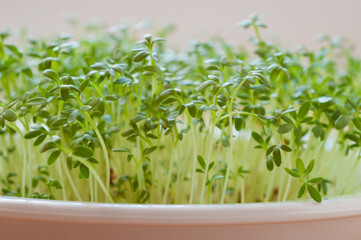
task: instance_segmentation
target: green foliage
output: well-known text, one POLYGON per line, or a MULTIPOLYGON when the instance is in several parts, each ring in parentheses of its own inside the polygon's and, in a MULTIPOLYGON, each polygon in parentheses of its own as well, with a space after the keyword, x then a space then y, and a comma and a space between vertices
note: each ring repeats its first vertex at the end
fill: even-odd
POLYGON ((311 51, 304 47, 291 51, 262 40, 260 30, 265 27, 261 15, 253 14, 248 19, 237 24, 244 28, 253 28, 256 37, 250 40, 255 45, 251 51, 235 47, 218 37, 205 42, 194 41, 186 50, 174 51, 165 42, 169 28, 145 35, 136 43, 139 31, 126 26, 106 34, 100 27, 89 30, 77 41, 66 35, 61 35, 49 40, 30 39, 26 44, 17 46, 8 43, 8 33, 0 33, 0 164, 0 186, 3 195, 44 199, 60 199, 99 202, 138 203, 225 203, 292 200, 303 197, 306 193, 318 203, 322 200, 321 194, 325 196, 354 193, 361 188, 357 183, 361 169, 359 162, 361 145, 361 88, 357 81, 361 76, 361 60, 355 57, 348 43, 327 37, 321 50, 311 51), (306 167, 301 159, 314 159, 306 167), (312 179, 310 175, 323 175, 312 179))
POLYGON ((293 177, 300 179, 302 185, 298 192, 297 197, 300 198, 304 195, 306 189, 311 197, 317 202, 321 202, 322 200, 320 193, 312 184, 317 184, 323 182, 323 178, 322 177, 312 178, 310 179, 309 175, 312 171, 314 167, 315 161, 314 159, 310 162, 306 168, 302 160, 303 159, 297 158, 296 161, 296 169, 293 169, 285 168, 285 171, 293 177))

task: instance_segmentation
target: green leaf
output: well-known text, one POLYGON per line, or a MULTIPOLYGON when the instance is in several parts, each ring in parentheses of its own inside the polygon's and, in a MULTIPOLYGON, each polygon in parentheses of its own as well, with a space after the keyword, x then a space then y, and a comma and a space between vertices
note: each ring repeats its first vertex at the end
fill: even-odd
POLYGON ((39 177, 38 176, 34 176, 36 177, 33 177, 32 182, 32 187, 35 188, 37 187, 39 181, 39 177))
POLYGON ((70 89, 69 85, 61 85, 60 88, 61 97, 63 101, 66 101, 68 99, 70 91, 70 89))
POLYGON ((2 193, 7 196, 15 196, 20 197, 20 194, 14 191, 9 190, 2 188, 2 193))
POLYGON ((107 95, 109 96, 105 96, 104 99, 104 100, 109 101, 115 101, 119 99, 119 97, 111 95, 107 95))
POLYGON ((51 127, 59 127, 64 125, 68 123, 68 119, 66 118, 62 118, 55 120, 51 125, 51 127))
POLYGON ((358 116, 354 117, 356 116, 352 116, 352 121, 357 129, 361 131, 361 120, 358 116))
POLYGON ((3 117, 2 116, 1 114, 0 117, 0 127, 2 127, 2 129, 5 125, 5 121, 3 117))
POLYGON ((313 120, 313 117, 309 116, 306 117, 301 120, 300 119, 300 123, 304 123, 309 122, 313 120))
POLYGON ((295 111, 291 111, 294 109, 289 109, 282 113, 281 118, 283 120, 287 123, 293 125, 293 121, 289 117, 284 114, 288 113, 292 113, 295 111))
POLYGON ((145 148, 143 151, 143 155, 147 155, 155 151, 158 147, 157 146, 153 146, 149 148, 145 148))
POLYGON ((151 55, 152 59, 156 62, 158 62, 156 63, 160 62, 160 59, 158 54, 153 52, 151 55))
POLYGON ((57 189, 62 189, 62 187, 58 181, 54 179, 50 179, 48 183, 47 184, 49 188, 54 187, 57 189))
POLYGON ((152 35, 153 34, 147 34, 143 36, 145 40, 149 43, 151 43, 152 35))
POLYGON ((348 115, 349 111, 344 107, 342 105, 336 104, 337 111, 338 109, 342 115, 348 115))
POLYGON ((301 139, 301 132, 300 128, 296 127, 293 129, 293 131, 295 138, 295 143, 298 144, 300 143, 301 139))
POLYGON ((68 123, 70 123, 74 122, 77 118, 79 112, 76 108, 76 110, 72 111, 68 118, 68 123))
POLYGON ((290 132, 293 128, 293 126, 291 124, 287 123, 282 125, 278 128, 278 132, 281 134, 284 134, 290 132))
POLYGON ((244 122, 243 118, 239 117, 235 118, 235 127, 237 131, 240 131, 244 126, 245 125, 244 122))
POLYGON ((266 156, 267 156, 274 151, 274 149, 278 146, 276 145, 272 145, 272 146, 268 148, 266 152, 266 156))
POLYGON ((156 135, 152 134, 146 134, 147 137, 153 139, 158 139, 158 137, 156 135))
POLYGON ((301 174, 295 171, 288 168, 285 168, 285 171, 292 176, 297 178, 301 177, 301 174))
POLYGON ((280 148, 277 146, 276 146, 273 151, 273 155, 274 161, 276 166, 278 167, 280 166, 282 161, 281 156, 280 148))
POLYGON ((198 155, 197 158, 198 162, 202 168, 203 169, 205 170, 206 168, 206 164, 202 156, 200 155, 198 155))
POLYGON ((119 78, 112 83, 116 84, 131 83, 132 81, 132 79, 128 77, 123 77, 119 78))
POLYGON ((85 112, 90 110, 91 108, 92 110, 92 106, 88 105, 84 105, 84 106, 80 108, 80 110, 85 112))
POLYGON ((49 150, 57 147, 57 145, 52 141, 49 141, 45 142, 42 146, 40 150, 41 153, 45 152, 49 150))
POLYGON ((73 155, 85 158, 89 158, 93 156, 94 154, 93 150, 86 146, 82 145, 78 145, 76 146, 75 146, 72 153, 73 155))
POLYGON ((264 141, 261 135, 256 132, 252 131, 252 136, 255 141, 262 145, 264 144, 264 141))
POLYGON ((26 139, 31 139, 37 137, 43 133, 43 130, 33 130, 35 131, 31 131, 25 134, 24 137, 26 139))
POLYGON ((226 83, 222 84, 222 86, 224 89, 231 86, 234 86, 234 83, 232 82, 224 82, 226 83))
POLYGON ((81 84, 79 88, 81 92, 88 86, 90 80, 89 79, 85 79, 87 80, 84 80, 81 84))
POLYGON ((167 40, 164 38, 156 37, 153 41, 153 43, 158 42, 163 42, 167 40))
POLYGON ((214 180, 219 180, 224 178, 224 176, 222 175, 215 175, 211 178, 214 180))
POLYGON ((271 171, 273 170, 274 166, 273 160, 274 161, 272 157, 268 157, 266 161, 266 165, 268 170, 271 171))
POLYGON ((126 147, 121 147, 117 148, 111 150, 114 152, 130 152, 130 149, 126 147))
POLYGON ((215 163, 213 160, 208 166, 208 171, 212 169, 215 163))
POLYGON ((214 81, 212 80, 208 80, 204 82, 197 88, 197 91, 201 92, 203 90, 209 87, 218 84, 214 81))
POLYGON ((350 118, 348 116, 344 115, 340 115, 337 119, 335 123, 335 128, 339 130, 340 130, 347 126, 349 122, 350 118))
POLYGON ((158 73, 160 76, 162 73, 161 69, 157 66, 147 65, 146 65, 142 67, 147 71, 158 73))
POLYGON ((271 72, 270 75, 270 79, 272 82, 276 82, 280 74, 281 70, 279 66, 275 67, 274 67, 271 72))
POLYGON ((323 104, 327 104, 333 101, 332 97, 325 96, 321 96, 323 97, 320 97, 317 99, 319 103, 323 104))
POLYGON ((9 44, 5 44, 5 47, 8 48, 8 49, 19 57, 21 57, 23 55, 16 46, 9 44))
POLYGON ((60 79, 58 73, 51 69, 48 69, 42 72, 44 76, 45 76, 51 80, 58 84, 60 83, 60 79))
POLYGON ((100 163, 97 159, 93 158, 90 158, 86 160, 89 161, 91 163, 95 164, 99 164, 100 163))
POLYGON ((73 159, 71 154, 69 154, 66 159, 67 168, 70 170, 72 170, 73 166, 73 159))
POLYGON ((38 146, 39 145, 45 140, 47 135, 45 134, 43 134, 39 136, 34 142, 34 146, 38 146))
POLYGON ((243 21, 242 21, 238 23, 237 24, 238 27, 242 27, 246 29, 250 27, 252 24, 252 20, 248 19, 243 21))
POLYGON ((314 168, 315 160, 314 158, 308 165, 305 172, 305 175, 307 175, 312 172, 313 168, 314 168))
MULTIPOLYGON (((48 93, 53 94, 56 90, 60 88, 60 86, 64 86, 62 85, 54 85, 56 86, 53 85, 49 85, 52 86, 53 86, 49 91, 48 92, 48 93)), ((63 85, 66 86, 68 85, 63 85)))
POLYGON ((122 133, 121 136, 123 137, 127 137, 133 134, 134 134, 134 130, 133 129, 129 129, 131 130, 128 130, 122 133))
POLYGON ((345 136, 345 138, 350 139, 350 140, 356 142, 354 143, 358 143, 360 142, 360 138, 355 134, 350 133, 346 133, 345 136))
POLYGON ((226 82, 222 84, 222 87, 225 89, 228 87, 234 86, 234 83, 232 82, 226 82))
POLYGON ((90 175, 88 167, 81 163, 80 163, 79 167, 80 171, 82 177, 87 179, 88 177, 89 179, 89 175, 90 175))
POLYGON ((291 152, 292 150, 290 147, 284 144, 280 144, 279 146, 282 150, 287 152, 291 152))
POLYGON ((10 122, 13 122, 17 120, 17 115, 10 109, 6 109, 2 115, 2 117, 6 120, 10 122))
POLYGON ((307 184, 307 188, 308 192, 313 199, 314 200, 319 203, 323 202, 322 201, 322 198, 319 192, 316 188, 309 184, 307 184))
POLYGON ((288 82, 290 79, 290 77, 288 69, 284 68, 282 68, 282 70, 280 72, 279 76, 279 80, 282 82, 288 82))
POLYGON ((72 168, 76 168, 80 165, 80 161, 75 161, 72 167, 72 168))
POLYGON ((56 150, 52 152, 49 157, 47 162, 49 166, 53 164, 58 158, 61 152, 61 150, 56 150))
POLYGON ((325 132, 321 126, 317 125, 318 126, 314 126, 311 131, 312 131, 316 138, 321 138, 319 139, 323 140, 325 136, 325 132))
POLYGON ((150 55, 150 52, 146 51, 142 51, 140 52, 134 56, 133 61, 135 62, 139 62, 143 60, 148 56, 150 55))
POLYGON ((298 195, 297 193, 297 198, 301 198, 303 196, 306 189, 306 184, 303 184, 299 190, 298 195))
POLYGON ((133 154, 131 153, 129 153, 127 157, 127 161, 130 162, 133 158, 133 154))
POLYGON ((39 105, 44 104, 47 100, 46 98, 42 97, 35 97, 30 99, 25 103, 28 105, 39 105))
POLYGON ((304 102, 301 106, 298 112, 298 119, 300 120, 304 118, 308 114, 310 107, 310 103, 308 102, 304 102))
POLYGON ((193 117, 196 117, 197 115, 197 110, 195 105, 193 104, 195 103, 189 103, 184 106, 188 109, 189 114, 193 117))
POLYGON ((102 63, 97 62, 99 63, 96 63, 90 66, 92 69, 101 70, 103 70, 107 68, 108 67, 104 64, 102 63))
POLYGON ((167 89, 163 91, 159 96, 160 99, 164 99, 170 96, 175 94, 176 93, 174 89, 167 89))
POLYGON ((308 183, 319 183, 323 181, 323 177, 316 177, 318 178, 313 178, 309 180, 308 179, 308 183))
POLYGON ((302 174, 304 173, 305 167, 303 162, 301 158, 297 158, 296 161, 296 167, 299 173, 300 172, 302 174))

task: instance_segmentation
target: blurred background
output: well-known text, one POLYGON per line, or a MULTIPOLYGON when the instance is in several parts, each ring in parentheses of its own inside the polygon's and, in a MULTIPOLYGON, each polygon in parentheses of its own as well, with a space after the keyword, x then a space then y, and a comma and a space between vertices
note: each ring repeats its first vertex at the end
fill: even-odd
POLYGON ((67 20, 73 16, 82 24, 90 22, 101 22, 109 26, 121 23, 135 24, 142 20, 152 20, 157 28, 170 23, 176 24, 176 28, 173 34, 168 38, 168 43, 175 46, 185 46, 190 38, 204 39, 210 36, 219 35, 234 44, 245 44, 253 33, 236 27, 236 23, 246 18, 253 12, 261 13, 265 15, 264 21, 269 27, 260 33, 267 39, 276 41, 286 47, 294 47, 303 44, 312 48, 316 46, 315 38, 320 34, 326 34, 345 37, 358 46, 356 50, 360 56, 361 50, 361 0, 304 0, 300 1, 286 0, 208 0, 204 1, 194 0, 173 1, 169 0, 136 0, 130 1, 112 0, 15 0, 10 1, 0 0, 0 31, 10 28, 14 30, 19 30, 25 26, 29 36, 48 36, 60 32, 75 32, 67 20))

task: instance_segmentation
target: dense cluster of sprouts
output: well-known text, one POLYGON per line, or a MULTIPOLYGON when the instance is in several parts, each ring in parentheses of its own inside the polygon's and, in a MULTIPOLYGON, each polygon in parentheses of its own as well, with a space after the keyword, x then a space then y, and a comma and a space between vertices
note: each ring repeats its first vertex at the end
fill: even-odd
POLYGON ((159 31, 158 36, 145 35, 143 40, 136 42, 136 31, 126 28, 108 33, 96 28, 97 34, 72 42, 68 36, 60 35, 52 41, 32 40, 18 47, 7 43, 8 32, 0 33, 0 186, 3 195, 33 198, 124 203, 200 204, 283 201, 311 197, 319 203, 322 199, 321 195, 330 196, 355 193, 361 189, 360 171, 361 127, 360 111, 361 107, 361 61, 352 55, 352 48, 337 39, 324 37, 322 50, 314 52, 302 47, 295 51, 286 51, 263 40, 258 29, 265 26, 256 14, 240 24, 243 28, 253 27, 257 36, 251 39, 255 47, 254 54, 234 47, 219 38, 206 42, 194 42, 186 51, 178 52, 167 49, 164 41, 168 31, 159 31))

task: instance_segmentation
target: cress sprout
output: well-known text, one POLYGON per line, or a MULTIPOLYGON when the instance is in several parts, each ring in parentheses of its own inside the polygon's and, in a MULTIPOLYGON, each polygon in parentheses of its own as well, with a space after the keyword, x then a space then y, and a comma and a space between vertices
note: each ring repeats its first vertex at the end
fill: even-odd
POLYGON ((129 27, 115 28, 109 34, 99 27, 87 29, 90 36, 74 40, 67 35, 60 35, 50 41, 34 39, 18 46, 8 43, 9 32, 0 32, 0 186, 3 195, 33 198, 104 202, 129 203, 196 204, 284 201, 311 197, 320 203, 323 197, 360 192, 361 110, 361 60, 353 56, 353 47, 347 42, 324 37, 322 50, 312 51, 304 47, 291 51, 265 41, 260 32, 265 26, 258 14, 237 24, 245 28, 253 27, 256 37, 251 39, 254 45, 254 53, 232 46, 219 38, 204 42, 194 42, 185 50, 178 52, 168 48, 165 40, 172 28, 167 28, 153 34, 147 34, 138 42, 137 30, 129 27))

